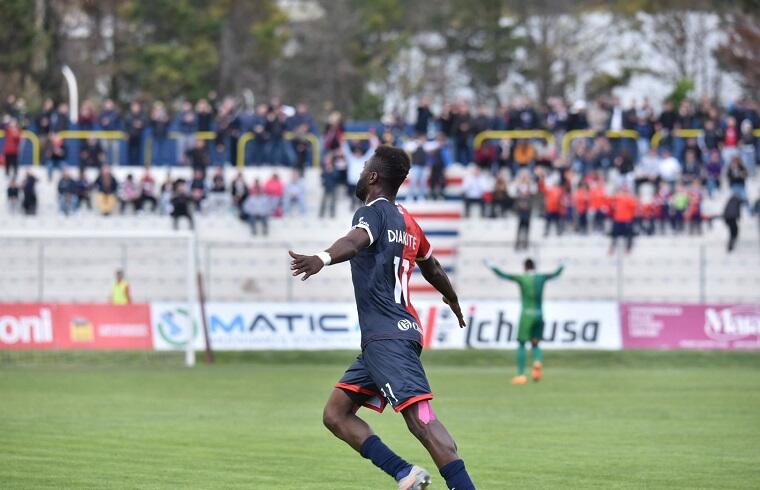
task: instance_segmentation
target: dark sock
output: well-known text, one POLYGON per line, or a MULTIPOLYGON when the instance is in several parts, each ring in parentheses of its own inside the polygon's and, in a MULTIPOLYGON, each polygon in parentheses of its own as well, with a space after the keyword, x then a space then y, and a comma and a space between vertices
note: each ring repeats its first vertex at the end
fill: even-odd
POLYGON ((466 470, 463 460, 459 459, 449 463, 440 469, 440 473, 445 480, 448 488, 454 490, 475 490, 475 487, 466 470))
POLYGON ((407 472, 411 465, 397 455, 389 448, 384 444, 378 436, 372 435, 365 440, 360 449, 360 453, 363 457, 372 461, 374 465, 381 469, 396 480, 398 480, 397 475, 406 476, 403 472, 407 472))

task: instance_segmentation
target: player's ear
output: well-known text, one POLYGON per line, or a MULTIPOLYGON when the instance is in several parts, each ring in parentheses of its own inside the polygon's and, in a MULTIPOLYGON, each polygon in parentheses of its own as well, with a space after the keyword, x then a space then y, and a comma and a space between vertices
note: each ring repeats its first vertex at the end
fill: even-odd
POLYGON ((378 172, 374 171, 370 171, 368 177, 368 183, 370 184, 374 184, 378 182, 379 180, 379 176, 378 172))

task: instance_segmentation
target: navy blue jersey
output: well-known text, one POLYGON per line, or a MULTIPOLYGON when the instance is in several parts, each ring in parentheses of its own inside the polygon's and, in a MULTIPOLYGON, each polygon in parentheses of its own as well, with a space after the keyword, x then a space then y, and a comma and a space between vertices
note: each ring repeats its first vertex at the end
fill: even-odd
POLYGON ((409 296, 408 285, 416 260, 425 260, 431 256, 432 248, 420 227, 403 207, 390 203, 386 198, 379 198, 357 210, 352 221, 353 228, 362 228, 369 234, 370 245, 358 253, 350 262, 359 320, 362 336, 362 348, 371 340, 388 339, 406 339, 422 343, 420 322, 409 296))

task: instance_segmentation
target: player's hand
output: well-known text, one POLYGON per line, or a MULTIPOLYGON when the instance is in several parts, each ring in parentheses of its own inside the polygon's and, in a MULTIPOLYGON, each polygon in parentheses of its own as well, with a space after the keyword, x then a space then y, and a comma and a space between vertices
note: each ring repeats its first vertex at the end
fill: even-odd
POLYGON ((291 265, 291 269, 293 272, 292 276, 297 276, 304 274, 301 280, 304 281, 321 270, 324 266, 323 260, 315 255, 303 255, 295 253, 295 252, 291 250, 287 253, 292 257, 291 265))
POLYGON ((465 328, 467 325, 460 307, 458 300, 450 301, 445 297, 443 297, 443 302, 448 305, 457 318, 460 328, 465 328))

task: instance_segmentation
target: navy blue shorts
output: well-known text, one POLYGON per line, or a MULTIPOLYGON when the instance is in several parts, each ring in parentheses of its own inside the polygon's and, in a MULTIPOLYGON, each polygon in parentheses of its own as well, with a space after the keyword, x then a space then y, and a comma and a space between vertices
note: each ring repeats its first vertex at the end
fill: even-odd
POLYGON ((417 342, 399 339, 400 340, 377 340, 368 342, 362 352, 347 370, 336 386, 348 392, 357 404, 382 412, 388 402, 397 413, 419 401, 433 399, 428 381, 420 360, 422 347, 417 342))

